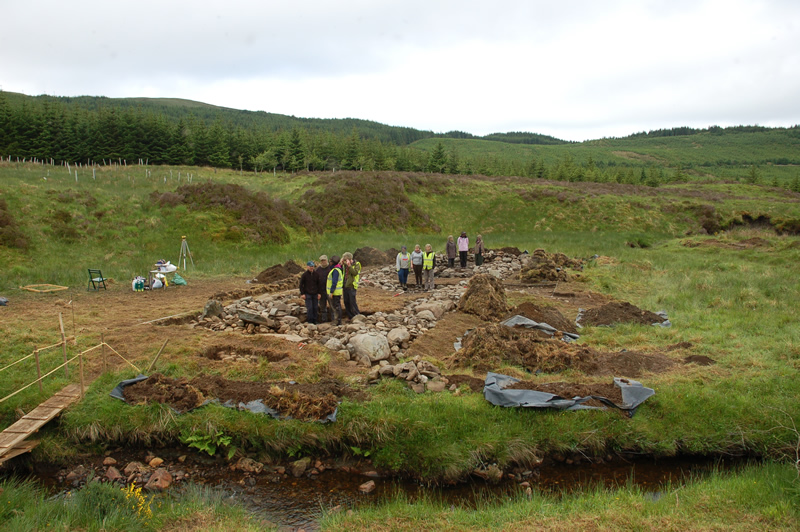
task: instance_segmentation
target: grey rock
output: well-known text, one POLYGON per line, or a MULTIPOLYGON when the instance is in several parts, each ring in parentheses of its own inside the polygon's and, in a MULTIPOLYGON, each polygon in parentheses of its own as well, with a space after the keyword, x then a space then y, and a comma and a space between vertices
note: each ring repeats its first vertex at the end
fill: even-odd
POLYGON ((350 338, 349 347, 356 356, 354 357, 357 361, 364 356, 368 357, 370 362, 379 362, 377 361, 388 359, 391 354, 391 350, 388 342, 385 336, 373 333, 357 334, 350 338))
POLYGON ((406 328, 399 327, 401 328, 395 328, 390 331, 389 332, 386 337, 389 344, 393 346, 400 344, 409 340, 410 338, 410 334, 406 328))
POLYGON ((211 318, 221 316, 224 312, 222 305, 218 300, 210 300, 205 304, 203 312, 199 318, 211 318))

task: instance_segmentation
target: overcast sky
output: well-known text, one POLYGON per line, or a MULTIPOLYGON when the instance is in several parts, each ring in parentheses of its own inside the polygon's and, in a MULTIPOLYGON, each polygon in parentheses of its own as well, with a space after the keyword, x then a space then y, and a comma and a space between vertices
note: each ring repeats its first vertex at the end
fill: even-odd
POLYGON ((800 124, 800 0, 537 1, 524 0, 338 0, 255 1, 111 0, 0 0, 0 89, 32 95, 184 98, 234 108, 318 118, 357 118, 439 132, 462 130, 479 136, 494 132, 527 131, 580 141, 669 127, 752 124, 783 127, 800 124))

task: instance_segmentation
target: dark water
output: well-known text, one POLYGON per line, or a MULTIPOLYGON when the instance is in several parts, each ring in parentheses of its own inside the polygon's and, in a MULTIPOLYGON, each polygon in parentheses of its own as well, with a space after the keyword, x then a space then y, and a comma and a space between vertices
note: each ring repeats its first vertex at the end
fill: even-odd
POLYGON ((579 465, 554 464, 537 468, 524 477, 493 484, 479 478, 447 487, 426 487, 417 482, 392 479, 374 479, 377 488, 369 494, 360 494, 359 487, 370 478, 331 469, 311 478, 289 478, 274 482, 263 476, 252 480, 256 484, 242 486, 220 478, 207 478, 207 482, 225 490, 234 499, 243 503, 254 512, 277 524, 292 529, 301 528, 312 530, 316 528, 315 522, 324 511, 334 509, 343 511, 364 504, 378 504, 401 493, 409 502, 424 497, 459 507, 474 507, 479 502, 498 502, 519 496, 527 488, 520 482, 528 482, 533 491, 558 495, 599 485, 608 488, 629 485, 634 485, 658 498, 666 485, 679 485, 690 478, 704 475, 714 469, 728 469, 744 462, 740 461, 722 461, 708 458, 685 457, 662 459, 618 459, 604 463, 583 463, 579 465))
MULTIPOLYGON (((298 529, 313 530, 317 528, 316 522, 323 512, 333 510, 345 511, 366 504, 378 504, 399 494, 410 501, 425 497, 459 507, 474 507, 479 502, 499 502, 516 497, 525 492, 528 486, 519 484, 526 481, 532 491, 551 494, 555 496, 596 486, 610 488, 633 484, 657 497, 667 484, 679 485, 689 478, 702 476, 714 469, 725 470, 743 464, 744 460, 722 460, 702 457, 653 458, 631 457, 593 463, 585 461, 579 464, 546 463, 512 479, 506 477, 498 483, 491 483, 476 477, 462 483, 446 487, 427 487, 413 481, 384 478, 372 478, 336 469, 323 470, 320 474, 298 478, 266 472, 256 475, 246 475, 238 471, 232 471, 224 461, 193 453, 188 455, 182 466, 189 475, 189 480, 221 491, 226 498, 243 504, 255 514, 288 530, 298 529), (368 494, 360 493, 359 486, 370 480, 375 481, 375 490, 368 494)), ((35 463, 32 476, 54 491, 72 488, 63 484, 58 469, 35 463)), ((181 450, 162 450, 158 454, 169 463, 175 463, 181 450)), ((142 458, 133 454, 129 456, 114 456, 122 463, 142 458)), ((102 458, 98 458, 94 469, 102 472, 102 458)))

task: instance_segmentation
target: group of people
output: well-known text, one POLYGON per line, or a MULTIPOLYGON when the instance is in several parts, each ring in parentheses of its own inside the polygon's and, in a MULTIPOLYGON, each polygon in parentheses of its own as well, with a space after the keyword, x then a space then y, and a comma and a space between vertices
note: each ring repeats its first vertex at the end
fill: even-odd
MULTIPOLYGON (((453 235, 449 235, 446 247, 446 256, 448 260, 448 267, 454 268, 456 256, 458 256, 461 268, 467 267, 467 261, 469 249, 469 239, 466 232, 462 232, 456 242, 453 235)), ((481 235, 477 235, 474 249, 475 261, 476 266, 482 265, 484 260, 483 255, 485 248, 481 235)))
POLYGON ((434 289, 434 277, 435 255, 430 244, 426 244, 424 253, 421 249, 420 245, 416 245, 413 252, 408 253, 407 246, 403 245, 396 258, 396 268, 400 284, 403 290, 408 290, 408 279, 410 270, 413 270, 415 277, 415 284, 416 288, 424 288, 426 291, 434 289))
MULTIPOLYGON (((361 264, 353 258, 352 252, 345 252, 341 256, 333 255, 329 261, 327 255, 320 255, 318 265, 313 261, 307 261, 306 270, 300 278, 299 291, 305 301, 308 323, 316 324, 335 321, 336 325, 342 325, 342 300, 344 300, 344 311, 350 320, 360 313, 357 302, 357 293, 361 271, 361 264)), ((409 274, 413 269, 416 289, 434 290, 435 254, 430 244, 426 244, 424 252, 418 243, 410 254, 404 244, 396 258, 396 269, 400 285, 403 290, 408 290, 409 274)), ((456 242, 451 234, 446 242, 446 255, 449 267, 454 268, 456 256, 459 257, 461 268, 466 267, 469 248, 469 241, 466 232, 462 232, 456 242)), ((481 235, 477 235, 474 249, 475 264, 479 266, 483 263, 484 244, 481 235)))
MULTIPOLYGON (((421 250, 420 245, 416 245, 414 251, 409 254, 405 245, 401 249, 396 258, 396 268, 400 285, 404 290, 408 290, 408 282, 410 270, 414 272, 416 288, 427 291, 434 289, 434 277, 435 255, 430 244, 426 244, 425 251, 421 250)), ((469 249, 469 240, 466 232, 462 232, 456 242, 452 234, 448 236, 445 255, 448 261, 448 267, 454 268, 457 255, 462 268, 466 267, 469 249)), ((482 265, 485 248, 481 235, 477 235, 474 249, 475 263, 478 266, 482 265)))
POLYGON ((305 301, 308 323, 316 324, 335 321, 337 326, 342 324, 342 298, 347 316, 351 319, 360 313, 357 302, 357 292, 359 284, 361 269, 361 264, 353 259, 352 253, 346 252, 340 257, 334 254, 329 261, 326 255, 319 256, 319 266, 312 261, 307 261, 306 270, 301 277, 299 287, 301 295, 305 301))

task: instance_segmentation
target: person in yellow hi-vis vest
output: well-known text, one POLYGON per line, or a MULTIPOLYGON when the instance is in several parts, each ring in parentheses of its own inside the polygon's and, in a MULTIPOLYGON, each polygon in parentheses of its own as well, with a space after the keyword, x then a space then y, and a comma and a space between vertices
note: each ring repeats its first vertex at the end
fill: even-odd
POLYGON ((357 291, 360 279, 361 265, 359 261, 354 261, 352 253, 346 251, 342 256, 342 263, 345 276, 343 291, 345 311, 349 319, 351 319, 360 313, 357 303, 357 291))
POLYGON ((328 275, 326 291, 330 298, 332 312, 336 314, 337 325, 341 325, 342 312, 341 303, 341 297, 343 292, 344 280, 344 274, 339 256, 331 256, 331 262, 333 265, 328 275))
POLYGON ((435 255, 430 244, 426 244, 424 253, 423 254, 423 283, 425 291, 429 291, 434 289, 434 277, 435 255))

